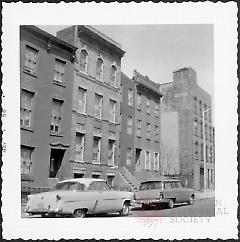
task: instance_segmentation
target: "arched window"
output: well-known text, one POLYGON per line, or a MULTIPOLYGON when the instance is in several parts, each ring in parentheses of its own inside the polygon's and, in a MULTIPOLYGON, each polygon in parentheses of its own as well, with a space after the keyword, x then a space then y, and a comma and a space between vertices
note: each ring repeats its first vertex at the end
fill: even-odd
POLYGON ((103 79, 103 60, 101 58, 97 58, 96 69, 96 78, 102 81, 103 79))
POLYGON ((114 65, 112 65, 111 68, 111 84, 115 86, 116 84, 117 70, 116 66, 114 65))
POLYGON ((88 54, 86 50, 82 50, 80 54, 80 71, 85 72, 87 72, 87 64, 88 54))

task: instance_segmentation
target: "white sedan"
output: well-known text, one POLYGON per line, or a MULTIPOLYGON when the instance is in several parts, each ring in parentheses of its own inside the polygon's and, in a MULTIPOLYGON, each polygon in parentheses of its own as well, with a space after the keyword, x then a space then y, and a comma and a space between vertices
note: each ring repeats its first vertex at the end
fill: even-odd
POLYGON ((119 212, 121 216, 125 216, 129 215, 131 202, 133 201, 134 195, 132 192, 113 190, 111 186, 103 179, 83 178, 79 178, 77 179, 73 179, 62 181, 56 184, 55 189, 51 191, 28 196, 28 200, 25 211, 29 215, 41 215, 42 217, 60 215, 70 215, 74 217, 83 217, 87 214, 95 214, 102 213, 119 212))

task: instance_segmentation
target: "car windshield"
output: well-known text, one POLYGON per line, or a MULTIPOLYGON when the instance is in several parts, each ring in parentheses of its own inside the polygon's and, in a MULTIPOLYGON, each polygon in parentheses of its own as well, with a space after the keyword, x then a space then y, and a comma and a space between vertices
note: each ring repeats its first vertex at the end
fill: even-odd
POLYGON ((56 190, 74 190, 83 191, 85 189, 85 185, 77 182, 60 182, 62 183, 57 183, 55 189, 56 190))

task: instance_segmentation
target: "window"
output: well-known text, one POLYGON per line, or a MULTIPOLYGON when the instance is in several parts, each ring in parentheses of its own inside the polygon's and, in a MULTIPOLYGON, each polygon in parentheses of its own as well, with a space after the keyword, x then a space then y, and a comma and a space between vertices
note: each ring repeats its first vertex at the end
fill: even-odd
POLYGON ((200 122, 200 135, 202 139, 203 137, 203 124, 201 120, 200 122))
POLYGON ((212 113, 210 109, 212 108, 209 106, 209 112, 208 110, 209 118, 209 122, 211 122, 211 113, 212 113))
POLYGON ((137 120, 137 136, 140 137, 141 137, 141 120, 137 120))
POLYGON ((93 141, 93 160, 94 162, 98 162, 99 164, 100 160, 100 148, 101 138, 99 137, 94 136, 93 141))
POLYGON ((110 190, 110 188, 108 184, 106 182, 102 181, 98 182, 100 181, 93 181, 89 186, 88 190, 95 190, 102 191, 106 191, 110 190))
POLYGON ((210 126, 209 129, 209 141, 212 142, 212 130, 210 126))
POLYGON ((146 149, 145 158, 145 170, 150 170, 151 163, 149 162, 151 162, 150 157, 150 151, 147 151, 146 149))
POLYGON ((208 154, 208 146, 206 144, 205 151, 205 157, 207 163, 208 161, 208 157, 209 159, 208 154))
POLYGON ((141 94, 139 93, 137 93, 137 107, 140 111, 141 109, 141 94))
POLYGON ((109 121, 115 123, 116 121, 116 101, 110 99, 110 108, 109 112, 110 118, 109 116, 109 121))
POLYGON ((164 188, 167 189, 172 189, 171 183, 169 182, 165 182, 164 184, 164 188))
POLYGON ((212 146, 210 146, 209 151, 209 162, 212 163, 213 161, 213 151, 212 146))
POLYGON ((116 66, 112 65, 111 68, 111 84, 114 86, 116 86, 117 70, 116 66))
POLYGON ((97 58, 96 69, 96 78, 101 81, 103 81, 103 60, 101 58, 97 58))
POLYGON ((85 115, 86 111, 86 98, 87 90, 80 87, 78 89, 77 104, 77 111, 80 113, 84 113, 85 115))
POLYGON ((128 91, 128 105, 132 107, 133 107, 133 91, 134 90, 130 89, 128 91))
POLYGON ((155 141, 159 141, 159 126, 155 125, 155 141))
POLYGON ((151 127, 149 122, 148 124, 147 122, 146 127, 146 139, 149 139, 150 141, 150 130, 151 132, 150 127, 151 127))
POLYGON ((132 117, 128 117, 127 124, 127 134, 131 135, 132 133, 133 119, 132 117))
POLYGON ((83 161, 84 159, 84 145, 85 135, 81 133, 76 133, 76 143, 75 158, 76 161, 83 161))
POLYGON ((53 99, 52 102, 52 109, 51 118, 50 131, 53 132, 58 133, 60 132, 61 120, 61 110, 63 103, 64 102, 59 100, 53 99))
POLYGON ((132 148, 127 148, 126 161, 127 166, 131 166, 132 162, 132 148))
POLYGON ((201 118, 203 114, 202 111, 202 103, 200 99, 199 104, 199 111, 201 118))
POLYGON ((194 97, 194 111, 196 115, 197 113, 197 99, 198 98, 194 97))
POLYGON ((154 155, 154 170, 159 170, 159 153, 155 152, 154 155))
MULTIPOLYGON (((204 105, 204 111, 208 110, 207 109, 207 105, 205 103, 204 105)), ((207 120, 207 112, 205 112, 204 115, 205 120, 207 120)))
POLYGON ((205 127, 205 140, 209 140, 208 139, 207 133, 208 134, 207 132, 208 128, 206 124, 205 127))
POLYGON ((202 142, 200 148, 201 146, 201 160, 203 160, 203 144, 202 142))
POLYGON ((102 116, 102 111, 103 101, 103 97, 101 95, 97 94, 95 94, 95 117, 100 118, 101 120, 102 116))
POLYGON ((54 76, 54 81, 61 82, 65 81, 64 80, 64 72, 65 64, 66 64, 65 62, 58 59, 55 59, 55 63, 54 76))
POLYGON ((86 50, 82 50, 80 54, 80 71, 84 72, 85 73, 87 72, 87 68, 88 54, 86 50))
POLYGON ((155 117, 159 117, 159 107, 158 103, 155 103, 155 117))
POLYGON ((147 97, 146 104, 146 110, 147 114, 150 114, 150 102, 148 98, 147 97))
POLYGON ((34 94, 30 92, 25 90, 21 90, 21 102, 20 107, 21 105, 20 116, 20 125, 22 126, 29 127, 31 126, 31 122, 32 104, 32 99, 34 94))
POLYGON ((108 165, 114 166, 115 160, 114 161, 115 151, 115 146, 116 148, 115 144, 115 140, 113 140, 109 139, 108 146, 108 165))
POLYGON ((195 159, 198 159, 198 142, 196 141, 194 145, 195 157, 195 159))
POLYGON ((194 134, 197 135, 198 135, 198 121, 196 117, 194 120, 194 134))
POLYGON ((26 46, 25 55, 25 60, 24 69, 30 73, 32 73, 32 74, 36 72, 37 66, 37 57, 38 51, 35 49, 29 46, 26 46))
POLYGON ((30 175, 32 172, 32 156, 33 148, 25 146, 21 146, 21 174, 24 175, 30 175))

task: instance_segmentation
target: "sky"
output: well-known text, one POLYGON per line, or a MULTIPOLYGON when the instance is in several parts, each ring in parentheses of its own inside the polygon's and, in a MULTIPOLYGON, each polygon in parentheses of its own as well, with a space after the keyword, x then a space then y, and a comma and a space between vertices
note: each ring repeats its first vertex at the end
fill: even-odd
MULTIPOLYGON (((199 85, 213 96, 214 92, 214 41, 213 34, 214 30, 212 24, 171 24, 161 25, 158 24, 154 25, 94 25, 92 26, 115 41, 122 45, 122 49, 126 52, 122 60, 122 71, 132 79, 134 68, 143 75, 147 75, 152 80, 158 83, 163 83, 172 81, 173 71, 185 67, 191 67, 197 71, 197 81, 199 85)), ((67 27, 62 25, 42 25, 37 27, 39 27, 55 36, 57 31, 67 27)))

